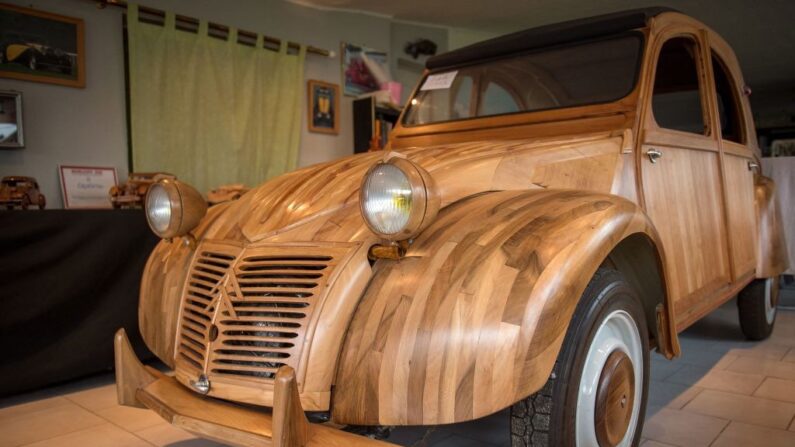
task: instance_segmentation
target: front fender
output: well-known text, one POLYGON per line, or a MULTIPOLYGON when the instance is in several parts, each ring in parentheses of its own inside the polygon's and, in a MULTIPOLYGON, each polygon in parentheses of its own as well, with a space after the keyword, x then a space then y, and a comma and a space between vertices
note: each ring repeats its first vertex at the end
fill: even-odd
POLYGON ((633 203, 617 196, 572 190, 497 191, 472 197, 445 208, 434 223, 419 236, 401 261, 378 261, 370 284, 351 323, 341 358, 333 399, 333 419, 340 423, 370 425, 423 425, 451 423, 479 418, 507 407, 541 388, 549 377, 577 302, 593 274, 617 244, 630 235, 643 232, 660 248, 658 235, 644 213, 633 203))

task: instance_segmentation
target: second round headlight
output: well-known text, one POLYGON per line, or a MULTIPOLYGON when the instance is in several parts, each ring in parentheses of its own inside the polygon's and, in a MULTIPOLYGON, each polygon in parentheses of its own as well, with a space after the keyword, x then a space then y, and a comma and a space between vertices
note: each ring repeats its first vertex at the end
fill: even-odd
POLYGON ((415 236, 434 219, 439 208, 439 196, 432 178, 424 169, 407 160, 400 158, 393 158, 386 162, 374 165, 365 176, 360 192, 360 206, 362 215, 370 230, 384 238, 392 240, 404 240, 415 236))
POLYGON ((168 239, 185 235, 194 229, 206 213, 207 203, 198 191, 189 185, 170 178, 163 178, 150 186, 145 201, 146 215, 150 228, 161 238, 168 239))

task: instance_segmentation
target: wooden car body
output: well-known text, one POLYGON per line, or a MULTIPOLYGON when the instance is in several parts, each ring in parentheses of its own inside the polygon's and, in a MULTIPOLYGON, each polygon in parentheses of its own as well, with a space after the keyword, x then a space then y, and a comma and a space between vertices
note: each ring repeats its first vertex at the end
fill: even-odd
POLYGON ((0 205, 10 209, 18 207, 25 209, 32 205, 36 205, 39 209, 43 209, 46 205, 46 200, 43 194, 40 193, 38 184, 35 178, 20 176, 9 176, 3 178, 0 182, 0 205))
MULTIPOLYGON (((280 366, 293 367, 298 400, 303 410, 330 411, 334 422, 359 425, 417 425, 461 422, 492 414, 537 391, 549 376, 579 297, 598 267, 608 265, 622 272, 643 298, 652 346, 670 358, 680 353, 676 334, 726 301, 756 277, 779 275, 786 263, 771 182, 752 168, 760 162, 751 112, 739 66, 730 48, 716 33, 697 21, 676 12, 659 12, 630 28, 643 37, 643 50, 634 87, 625 97, 605 103, 413 126, 398 124, 385 151, 364 154, 305 168, 276 178, 236 200, 213 207, 192 234, 197 244, 163 240, 155 249, 144 272, 139 313, 141 331, 150 349, 176 371, 176 381, 195 390, 199 379, 210 379, 207 396, 276 408, 281 393, 275 381, 280 366), (441 208, 435 220, 409 243, 401 259, 369 259, 370 248, 385 242, 368 229, 359 211, 359 187, 372 164, 395 157, 405 158, 428 172, 435 182, 441 208), (694 42, 707 131, 700 135, 660 128, 650 110, 656 62, 663 43, 681 36, 694 42), (731 77, 743 133, 742 144, 721 139, 710 52, 718 56, 731 77), (652 161, 650 149, 664 153, 652 161)), ((443 66, 429 73, 451 70, 443 66)))

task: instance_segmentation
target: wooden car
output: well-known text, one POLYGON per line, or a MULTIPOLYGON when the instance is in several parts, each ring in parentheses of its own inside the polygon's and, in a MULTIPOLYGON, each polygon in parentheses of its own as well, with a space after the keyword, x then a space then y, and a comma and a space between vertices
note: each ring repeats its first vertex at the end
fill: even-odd
POLYGON ((270 180, 237 200, 207 209, 200 195, 186 183, 166 179, 152 186, 146 200, 150 227, 164 239, 153 252, 144 273, 140 298, 140 329, 150 349, 175 371, 173 377, 140 365, 121 330, 116 339, 118 390, 122 404, 151 408, 176 425, 205 437, 240 446, 298 446, 387 445, 380 441, 352 434, 387 426, 447 424, 477 419, 510 407, 512 446, 638 446, 647 402, 651 348, 671 359, 680 354, 677 334, 737 294, 742 329, 751 340, 767 338, 775 322, 778 278, 787 263, 773 183, 759 173, 759 152, 743 77, 733 51, 720 36, 698 21, 667 9, 642 9, 524 31, 430 58, 425 73, 384 150, 308 167, 270 180))
POLYGON ((4 206, 8 209, 20 208, 25 210, 32 205, 36 205, 40 209, 44 209, 46 205, 46 199, 44 195, 40 193, 38 184, 35 178, 22 176, 6 176, 0 182, 0 206, 4 206))
POLYGON ((243 184, 237 183, 235 184, 231 184, 219 186, 219 187, 208 192, 207 196, 207 200, 210 205, 216 205, 221 203, 238 199, 250 189, 243 184))
POLYGON ((174 177, 169 174, 159 173, 130 173, 126 182, 122 184, 113 186, 109 189, 109 194, 113 207, 117 209, 122 208, 139 208, 143 206, 143 201, 150 186, 161 176, 174 177))

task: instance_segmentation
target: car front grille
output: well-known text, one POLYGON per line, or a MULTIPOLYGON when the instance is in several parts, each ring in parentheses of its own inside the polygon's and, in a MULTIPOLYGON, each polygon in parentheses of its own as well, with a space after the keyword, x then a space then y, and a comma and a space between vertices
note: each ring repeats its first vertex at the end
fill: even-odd
POLYGON ((349 248, 335 245, 323 246, 258 246, 243 248, 229 244, 206 242, 199 246, 191 266, 184 290, 177 343, 178 369, 182 368, 191 377, 207 376, 209 380, 219 377, 231 378, 258 383, 271 383, 279 367, 289 365, 297 370, 305 335, 316 304, 325 292, 331 274, 349 248))

